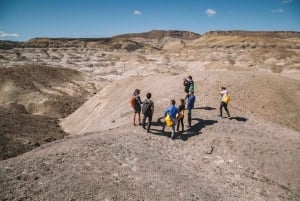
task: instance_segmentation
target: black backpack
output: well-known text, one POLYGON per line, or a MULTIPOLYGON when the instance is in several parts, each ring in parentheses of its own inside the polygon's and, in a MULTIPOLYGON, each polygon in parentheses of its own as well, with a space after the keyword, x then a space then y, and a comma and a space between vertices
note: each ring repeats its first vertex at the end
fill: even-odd
POLYGON ((153 101, 152 103, 152 101, 147 99, 147 101, 146 99, 143 103, 142 110, 142 114, 151 114, 152 110, 153 101))

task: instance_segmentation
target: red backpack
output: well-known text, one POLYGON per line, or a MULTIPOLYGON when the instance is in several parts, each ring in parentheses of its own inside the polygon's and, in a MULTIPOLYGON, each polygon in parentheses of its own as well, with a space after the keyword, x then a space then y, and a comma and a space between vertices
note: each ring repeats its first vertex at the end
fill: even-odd
POLYGON ((136 97, 135 96, 131 96, 130 101, 131 107, 135 107, 136 105, 136 97))

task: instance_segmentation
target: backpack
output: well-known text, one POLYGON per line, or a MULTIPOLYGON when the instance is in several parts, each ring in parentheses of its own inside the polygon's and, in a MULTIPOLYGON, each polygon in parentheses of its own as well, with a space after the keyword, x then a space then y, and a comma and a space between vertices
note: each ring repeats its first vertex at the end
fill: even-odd
POLYGON ((150 114, 151 113, 151 109, 152 105, 153 104, 151 100, 147 100, 143 102, 142 110, 142 114, 150 114))
POLYGON ((223 103, 224 101, 227 105, 228 104, 230 100, 230 96, 228 95, 227 94, 224 98, 223 103))
POLYGON ((190 84, 188 80, 184 79, 183 84, 185 92, 188 93, 189 91, 190 84))
POLYGON ((168 113, 165 118, 165 124, 169 127, 171 127, 173 124, 174 123, 172 119, 168 113))
POLYGON ((179 112, 180 113, 176 115, 176 118, 179 120, 183 118, 184 116, 184 110, 182 110, 179 112))
POLYGON ((194 91, 194 83, 195 82, 191 81, 189 83, 189 91, 194 91))
POLYGON ((135 96, 131 96, 130 101, 131 106, 134 107, 136 106, 136 97, 135 96))

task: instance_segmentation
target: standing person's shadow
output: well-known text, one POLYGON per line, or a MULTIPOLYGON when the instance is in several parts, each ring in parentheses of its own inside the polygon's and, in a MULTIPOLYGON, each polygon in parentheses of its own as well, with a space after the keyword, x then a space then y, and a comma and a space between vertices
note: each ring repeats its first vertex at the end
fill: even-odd
POLYGON ((171 136, 171 132, 162 132, 163 123, 163 119, 166 117, 159 117, 155 123, 155 121, 151 123, 151 127, 149 133, 156 135, 165 136, 165 137, 169 137, 171 136), (154 127, 160 127, 160 129, 152 128, 154 127))
POLYGON ((234 120, 244 122, 246 122, 248 119, 244 117, 235 116, 237 117, 229 117, 230 120, 234 120))
MULTIPOLYGON (((197 123, 192 125, 192 126, 185 130, 186 133, 180 132, 176 132, 175 139, 180 139, 184 141, 188 140, 188 138, 201 134, 201 129, 207 126, 212 125, 218 122, 219 121, 213 120, 205 120, 198 118, 194 118, 191 120, 196 121, 197 121, 197 123)), ((171 136, 171 131, 163 132, 162 133, 163 121, 164 117, 159 117, 156 122, 152 122, 151 127, 152 127, 149 132, 149 133, 162 136, 169 137, 171 136), (162 128, 160 129, 152 128, 158 126, 162 128)))
POLYGON ((201 107, 196 107, 193 109, 197 109, 210 110, 216 110, 216 108, 208 106, 205 106, 201 107))
POLYGON ((213 120, 205 120, 198 118, 193 118, 192 121, 198 121, 197 123, 192 125, 192 126, 187 129, 186 128, 186 133, 180 133, 179 135, 180 139, 184 141, 188 140, 188 138, 198 135, 202 133, 201 131, 204 127, 212 125, 218 122, 219 121, 213 120))

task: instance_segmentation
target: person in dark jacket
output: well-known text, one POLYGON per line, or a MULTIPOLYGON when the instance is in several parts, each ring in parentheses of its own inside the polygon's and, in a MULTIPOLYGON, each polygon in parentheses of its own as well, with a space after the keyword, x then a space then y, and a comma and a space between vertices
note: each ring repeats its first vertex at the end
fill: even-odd
POLYGON ((147 93, 146 95, 146 99, 143 102, 142 112, 144 116, 143 117, 142 126, 145 130, 146 128, 146 119, 148 118, 147 132, 151 131, 150 130, 152 119, 152 118, 154 111, 154 103, 151 99, 151 93, 147 93))
POLYGON ((177 127, 177 132, 179 131, 180 123, 182 127, 182 133, 184 130, 184 115, 185 105, 185 101, 184 99, 180 99, 181 104, 180 104, 178 108, 179 110, 178 122, 177 127))
POLYGON ((187 102, 187 106, 188 114, 187 112, 188 118, 188 126, 191 127, 192 115, 192 110, 194 107, 195 102, 196 98, 194 95, 194 91, 190 91, 189 94, 189 96, 187 102))

